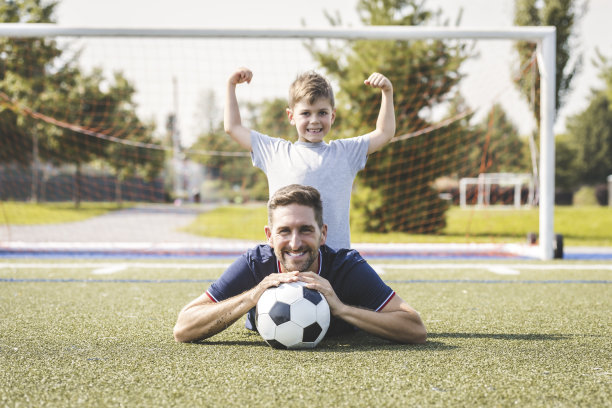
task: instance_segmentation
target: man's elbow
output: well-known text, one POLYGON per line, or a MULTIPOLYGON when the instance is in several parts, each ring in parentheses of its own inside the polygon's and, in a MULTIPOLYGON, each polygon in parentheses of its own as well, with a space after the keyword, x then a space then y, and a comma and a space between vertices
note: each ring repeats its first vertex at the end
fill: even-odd
POLYGON ((411 344, 422 344, 426 343, 427 339, 427 330, 425 326, 417 312, 415 315, 411 316, 405 327, 404 334, 403 342, 411 344))
POLYGON ((426 328, 423 326, 418 329, 418 330, 414 331, 411 337, 412 337, 410 343, 415 344, 422 344, 426 343, 427 339, 427 332, 426 328))
POLYGON ((176 342, 179 342, 184 343, 192 341, 187 335, 186 331, 177 324, 174 328, 173 331, 173 335, 176 342))
POLYGON ((399 343, 408 344, 422 344, 426 343, 427 339, 427 330, 423 327, 418 327, 416 328, 411 328, 406 330, 396 339, 399 343))

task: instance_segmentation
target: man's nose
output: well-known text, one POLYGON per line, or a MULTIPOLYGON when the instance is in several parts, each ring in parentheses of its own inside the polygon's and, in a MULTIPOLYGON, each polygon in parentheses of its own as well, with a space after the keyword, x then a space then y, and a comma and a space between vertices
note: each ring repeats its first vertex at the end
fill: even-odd
POLYGON ((293 232, 290 239, 290 245, 292 250, 299 249, 301 246, 301 240, 300 236, 298 232, 293 232))

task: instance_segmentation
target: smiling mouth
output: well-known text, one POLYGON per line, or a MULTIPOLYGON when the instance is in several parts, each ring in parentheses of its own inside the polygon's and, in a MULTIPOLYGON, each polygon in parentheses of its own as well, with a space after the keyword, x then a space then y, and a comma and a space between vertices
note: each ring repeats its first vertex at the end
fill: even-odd
POLYGON ((305 255, 306 255, 307 252, 305 251, 302 251, 298 252, 285 252, 286 255, 292 258, 297 257, 301 257, 305 255))
POLYGON ((315 129, 308 129, 306 130, 310 133, 320 133, 322 132, 322 128, 317 128, 315 129))

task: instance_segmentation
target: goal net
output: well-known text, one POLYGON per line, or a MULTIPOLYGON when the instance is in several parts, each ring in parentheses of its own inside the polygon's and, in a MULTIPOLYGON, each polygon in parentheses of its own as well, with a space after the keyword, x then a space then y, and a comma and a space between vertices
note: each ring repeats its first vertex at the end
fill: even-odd
POLYGON ((250 155, 224 134, 222 118, 227 78, 237 67, 246 66, 254 72, 253 82, 237 87, 243 121, 250 127, 271 136, 295 140, 296 134, 286 117, 288 87, 298 74, 313 69, 329 77, 336 94, 337 119, 327 140, 362 135, 374 129, 380 104, 380 92, 362 85, 371 72, 380 71, 393 81, 397 134, 385 148, 371 155, 356 179, 352 196, 351 225, 354 245, 375 242, 435 242, 513 244, 526 242, 526 231, 498 222, 500 214, 521 218, 532 232, 539 232, 545 242, 538 250, 539 258, 549 258, 552 226, 551 182, 550 155, 550 117, 543 117, 539 131, 533 114, 546 88, 534 80, 534 72, 545 65, 535 55, 546 33, 540 31, 474 32, 448 29, 434 30, 415 27, 370 27, 362 29, 282 30, 154 30, 80 29, 63 27, 7 24, 0 26, 0 151, 0 243, 5 247, 23 242, 44 247, 53 243, 90 246, 131 241, 142 245, 215 243, 262 239, 268 188, 264 173, 252 165, 250 155), (238 220, 233 237, 198 226, 197 215, 229 205, 245 208, 250 221, 238 220), (515 51, 518 41, 533 41, 534 56, 529 64, 520 65, 515 51), (533 86, 528 98, 518 92, 516 82, 533 86), (477 180, 487 180, 485 202, 482 197, 484 185, 477 180), (506 178, 487 177, 504 173, 506 178))

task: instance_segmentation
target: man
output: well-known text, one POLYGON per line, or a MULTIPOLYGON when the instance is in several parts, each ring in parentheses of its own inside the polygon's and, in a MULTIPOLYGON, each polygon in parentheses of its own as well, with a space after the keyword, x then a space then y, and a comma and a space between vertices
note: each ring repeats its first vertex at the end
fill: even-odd
POLYGON ((268 224, 265 228, 268 245, 260 245, 248 251, 230 266, 206 292, 186 305, 179 314, 174 330, 175 341, 190 342, 205 339, 224 330, 248 312, 246 327, 254 330, 254 308, 265 289, 287 282, 303 281, 307 287, 318 291, 327 299, 332 317, 327 336, 353 330, 357 328, 383 338, 402 343, 422 343, 426 341, 426 329, 418 313, 385 284, 376 273, 356 251, 347 249, 336 251, 325 245, 327 226, 323 224, 321 199, 319 193, 315 188, 293 184, 279 189, 268 202, 268 224))

